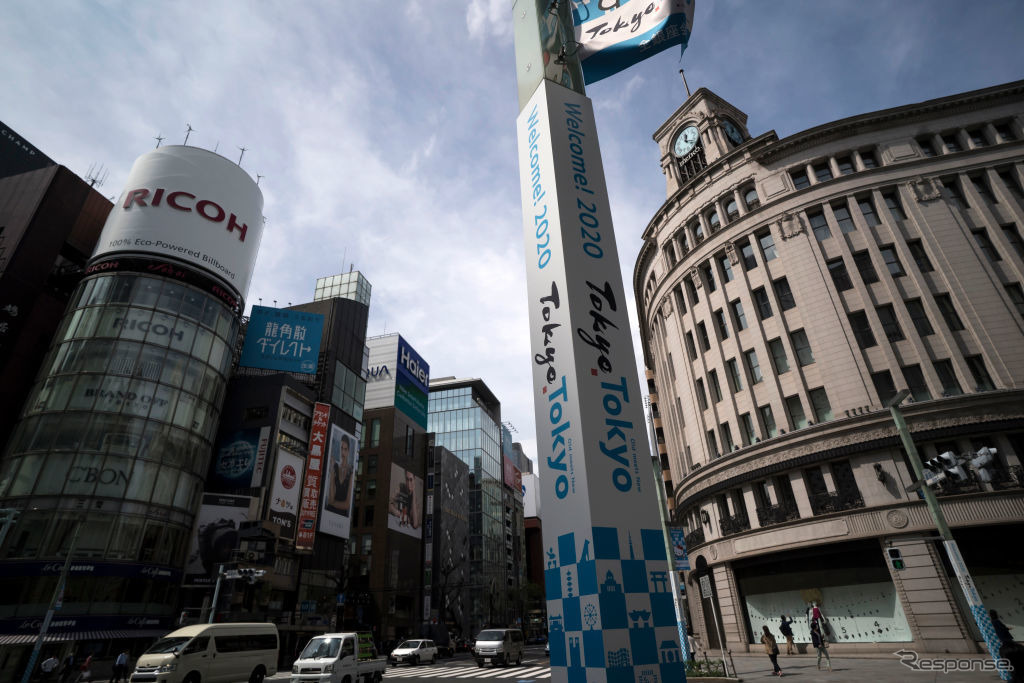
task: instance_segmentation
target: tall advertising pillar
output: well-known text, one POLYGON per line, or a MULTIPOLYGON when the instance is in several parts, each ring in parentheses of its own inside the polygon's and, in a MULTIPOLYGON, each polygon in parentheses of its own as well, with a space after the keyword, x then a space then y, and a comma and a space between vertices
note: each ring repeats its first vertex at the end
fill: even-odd
MULTIPOLYGON (((610 683, 642 681, 681 682, 685 677, 667 556, 650 463, 642 400, 592 106, 586 95, 542 78, 517 119, 539 467, 544 515, 545 577, 552 679, 564 683, 610 683)), ((514 6, 518 68, 528 71, 521 55, 520 12, 536 11, 535 3, 518 1, 514 6)))

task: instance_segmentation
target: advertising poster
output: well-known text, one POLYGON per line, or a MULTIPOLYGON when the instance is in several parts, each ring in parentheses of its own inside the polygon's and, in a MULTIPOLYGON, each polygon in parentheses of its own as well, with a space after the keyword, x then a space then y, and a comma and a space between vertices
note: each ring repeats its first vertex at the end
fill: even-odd
POLYGON ((411 472, 392 463, 389 493, 388 528, 416 538, 422 538, 422 517, 423 483, 422 478, 416 476, 411 472))
POLYGON ((193 586, 211 586, 216 582, 217 565, 232 561, 232 554, 239 546, 239 531, 242 522, 247 520, 252 497, 217 494, 204 494, 197 518, 183 584, 193 586))
POLYGON ((429 366, 409 344, 399 334, 398 341, 398 353, 397 372, 395 378, 395 386, 394 405, 422 428, 427 428, 427 406, 429 390, 429 366))
POLYGON ((300 457, 279 449, 271 491, 270 510, 270 521, 281 526, 280 537, 294 541, 301 488, 300 483, 303 467, 303 461, 300 457))
POLYGON ((348 538, 351 526, 350 515, 359 444, 356 438, 336 425, 331 425, 330 443, 322 480, 323 491, 320 524, 320 531, 341 538, 348 538))
POLYGON ((295 537, 295 549, 300 550, 312 550, 314 541, 325 451, 329 423, 330 405, 318 402, 314 406, 308 454, 305 473, 301 483, 301 497, 295 537))
POLYGON ((260 443, 261 430, 256 428, 235 431, 224 436, 219 443, 212 459, 206 487, 208 491, 230 492, 235 490, 259 486, 262 482, 254 483, 260 443))
POLYGON ((241 366, 310 374, 316 374, 324 321, 323 316, 319 314, 260 306, 253 306, 239 363, 241 366))
POLYGON ((690 569, 684 537, 684 530, 680 527, 669 527, 675 571, 684 571, 690 569))

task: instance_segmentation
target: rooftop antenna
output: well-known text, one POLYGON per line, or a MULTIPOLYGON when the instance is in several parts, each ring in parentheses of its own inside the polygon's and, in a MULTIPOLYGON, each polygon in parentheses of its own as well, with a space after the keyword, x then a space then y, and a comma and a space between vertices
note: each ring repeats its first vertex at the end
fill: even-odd
POLYGON ((262 304, 262 297, 258 297, 258 299, 260 303, 261 306, 262 304))
POLYGON ((352 273, 354 269, 354 263, 350 263, 350 266, 349 273, 352 273))
POLYGON ((190 135, 195 129, 193 129, 189 123, 186 123, 187 127, 186 136, 183 144, 187 146, 188 139, 190 135))
POLYGON ((691 93, 686 80, 684 70, 680 68, 679 72, 682 78, 688 97, 690 97, 691 93))
POLYGON ((219 140, 218 140, 215 145, 214 153, 215 152, 216 154, 219 148, 219 140))
POLYGON ((258 174, 257 175, 257 179, 256 183, 258 187, 259 186, 260 180, 265 176, 258 174))
POLYGON ((158 141, 157 142, 156 148, 159 148, 161 143, 165 138, 162 136, 158 134, 154 139, 158 141))
POLYGON ((85 180, 88 181, 91 187, 95 188, 103 185, 109 174, 110 173, 103 168, 102 164, 98 165, 94 164, 90 166, 90 167, 86 175, 85 180))
POLYGON ((277 305, 277 300, 273 300, 274 306, 276 308, 278 304, 277 305))
POLYGON ((243 157, 246 150, 247 152, 247 148, 242 147, 238 147, 241 151, 241 153, 238 162, 239 167, 242 159, 243 157))

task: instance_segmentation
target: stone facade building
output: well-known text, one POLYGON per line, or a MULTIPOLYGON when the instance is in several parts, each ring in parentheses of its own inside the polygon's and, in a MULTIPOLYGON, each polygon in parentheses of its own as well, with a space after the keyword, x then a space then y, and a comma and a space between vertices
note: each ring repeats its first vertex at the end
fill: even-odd
POLYGON ((718 646, 718 631, 733 650, 753 647, 764 623, 777 632, 780 614, 793 615, 797 642, 809 642, 805 609, 818 602, 837 648, 891 651, 897 641, 920 651, 974 652, 980 638, 922 498, 909 487, 915 482, 886 403, 903 388, 911 392, 902 408, 922 460, 951 452, 963 465, 938 486, 939 501, 987 607, 995 607, 1011 628, 1024 629, 1024 554, 1014 540, 1024 528, 1024 233, 1024 81, 838 120, 781 139, 772 131, 752 135, 745 114, 705 88, 694 93, 655 133, 668 196, 644 232, 633 278, 658 444, 674 522, 685 529, 692 570, 686 578, 689 618, 704 647, 718 646), (993 466, 974 468, 967 463, 983 447, 997 449, 993 466), (698 578, 711 577, 713 598, 702 600, 698 578), (906 567, 894 569, 886 549, 900 549, 906 567))

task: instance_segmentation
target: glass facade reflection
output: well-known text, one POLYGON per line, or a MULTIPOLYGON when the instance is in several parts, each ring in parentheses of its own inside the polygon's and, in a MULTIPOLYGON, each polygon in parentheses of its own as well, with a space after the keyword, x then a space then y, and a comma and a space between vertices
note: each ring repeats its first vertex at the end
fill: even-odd
POLYGON ((470 559, 467 593, 468 616, 472 635, 481 627, 506 622, 506 602, 505 548, 503 522, 500 404, 483 382, 478 379, 432 382, 428 404, 428 431, 436 434, 435 445, 447 448, 469 466, 470 487, 469 543, 470 559))
POLYGON ((237 314, 231 307, 196 286, 166 278, 129 272, 93 274, 78 285, 36 380, 0 468, 0 506, 21 511, 0 548, 3 580, 18 590, 0 592, 0 622, 44 614, 63 561, 73 541, 75 558, 88 558, 87 570, 70 572, 61 619, 77 617, 92 628, 123 628, 131 623, 126 617, 160 615, 154 626, 169 626, 189 537, 215 436, 238 328, 237 314))

